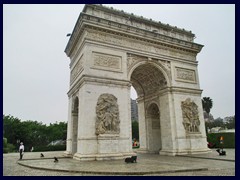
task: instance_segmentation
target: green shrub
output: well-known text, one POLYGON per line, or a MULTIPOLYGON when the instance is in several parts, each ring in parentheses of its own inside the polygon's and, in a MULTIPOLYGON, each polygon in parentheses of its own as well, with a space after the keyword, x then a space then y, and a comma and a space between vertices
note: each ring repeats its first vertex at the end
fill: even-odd
POLYGON ((7 138, 3 138, 3 153, 8 153, 9 151, 9 150, 7 146, 7 138))
POLYGON ((9 149, 7 148, 3 148, 3 153, 8 153, 9 151, 9 149))
POLYGON ((16 151, 16 147, 12 144, 7 144, 7 148, 9 149, 9 152, 15 152, 16 151))
POLYGON ((216 148, 222 147, 223 146, 223 148, 235 148, 235 133, 210 133, 208 134, 207 135, 207 141, 212 143, 216 144, 216 148), (220 142, 220 137, 223 136, 224 138, 223 145, 221 145, 220 142))
POLYGON ((7 138, 3 138, 3 147, 6 148, 7 148, 7 138))
POLYGON ((34 152, 38 152, 49 151, 62 151, 66 150, 66 145, 55 145, 53 146, 42 146, 34 147, 34 152))

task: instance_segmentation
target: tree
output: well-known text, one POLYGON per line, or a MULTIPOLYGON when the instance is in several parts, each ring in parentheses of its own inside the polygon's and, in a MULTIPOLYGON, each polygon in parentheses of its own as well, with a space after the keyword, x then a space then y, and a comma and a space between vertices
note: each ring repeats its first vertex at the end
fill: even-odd
POLYGON ((225 125, 228 129, 235 129, 235 115, 233 116, 223 118, 228 120, 227 121, 225 125))
POLYGON ((139 125, 137 121, 133 121, 132 124, 132 138, 136 138, 134 139, 139 140, 139 125))
POLYGON ((33 121, 29 120, 21 122, 21 120, 15 117, 9 115, 7 116, 3 115, 3 135, 6 139, 7 138, 8 142, 12 144, 16 147, 18 147, 20 142, 20 141, 25 143, 24 144, 26 150, 30 150, 32 146, 45 146, 51 142, 51 141, 60 140, 66 140, 67 132, 67 123, 65 122, 57 122, 48 126, 47 126, 41 122, 33 121))
POLYGON ((211 98, 209 97, 203 97, 202 102, 203 109, 209 114, 211 109, 213 106, 213 102, 211 98))

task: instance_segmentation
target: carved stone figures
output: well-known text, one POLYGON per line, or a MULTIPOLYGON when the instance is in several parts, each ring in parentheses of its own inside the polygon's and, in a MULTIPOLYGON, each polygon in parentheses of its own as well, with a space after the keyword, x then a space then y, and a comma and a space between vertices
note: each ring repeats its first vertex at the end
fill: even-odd
POLYGON ((117 98, 111 94, 108 94, 106 93, 99 96, 96 108, 96 116, 97 114, 96 123, 96 132, 95 132, 97 135, 102 134, 116 134, 120 132, 119 123, 120 123, 119 118, 119 111, 117 102, 117 98))
POLYGON ((189 98, 188 97, 185 101, 181 102, 182 113, 183 119, 183 124, 186 131, 187 132, 189 133, 194 132, 199 132, 199 128, 200 122, 198 112, 198 106, 189 98))

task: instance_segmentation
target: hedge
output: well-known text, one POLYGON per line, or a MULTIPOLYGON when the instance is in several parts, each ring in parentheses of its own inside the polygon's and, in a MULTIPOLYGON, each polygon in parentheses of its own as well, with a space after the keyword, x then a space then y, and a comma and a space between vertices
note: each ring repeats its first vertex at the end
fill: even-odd
POLYGON ((212 143, 215 144, 216 144, 216 148, 222 147, 222 145, 220 145, 220 137, 223 136, 224 138, 223 144, 223 148, 235 148, 235 133, 208 133, 207 136, 207 141, 212 143))
POLYGON ((3 147, 6 148, 7 146, 7 138, 3 138, 3 147))
POLYGON ((34 150, 32 151, 36 152, 49 151, 62 151, 66 150, 66 145, 53 145, 49 146, 42 146, 34 147, 34 150))
POLYGON ((3 138, 3 153, 8 153, 9 151, 9 150, 7 146, 7 138, 3 138))

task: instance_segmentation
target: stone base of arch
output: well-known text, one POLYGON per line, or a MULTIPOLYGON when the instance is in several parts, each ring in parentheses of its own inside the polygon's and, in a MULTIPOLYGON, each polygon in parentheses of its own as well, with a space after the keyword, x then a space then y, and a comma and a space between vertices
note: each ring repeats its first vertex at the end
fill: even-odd
POLYGON ((211 152, 212 151, 208 148, 204 148, 206 149, 190 149, 174 150, 161 150, 159 153, 160 155, 171 156, 185 155, 198 154, 203 154, 211 152))
POLYGON ((175 142, 172 143, 176 146, 174 147, 176 148, 164 146, 166 147, 162 149, 159 152, 160 155, 166 155, 173 156, 180 155, 184 155, 199 154, 211 152, 212 151, 208 148, 207 147, 206 141, 206 137, 204 137, 200 134, 191 134, 189 135, 188 135, 184 138, 176 138, 175 142))
POLYGON ((64 156, 67 157, 73 157, 72 153, 69 151, 64 151, 64 156))
POLYGON ((102 160, 115 160, 124 159, 128 157, 135 156, 138 154, 134 153, 114 153, 98 154, 93 154, 87 155, 85 154, 75 153, 73 157, 73 159, 79 160, 81 161, 85 161, 102 160))

